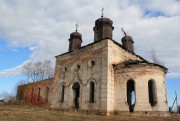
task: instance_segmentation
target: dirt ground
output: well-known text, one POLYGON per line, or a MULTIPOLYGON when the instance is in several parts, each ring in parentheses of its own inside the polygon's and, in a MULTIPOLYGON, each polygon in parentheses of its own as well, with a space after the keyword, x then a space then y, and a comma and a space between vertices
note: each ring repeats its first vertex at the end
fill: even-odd
POLYGON ((125 115, 107 116, 89 115, 77 113, 57 111, 54 111, 38 107, 27 106, 13 105, 0 105, 0 121, 180 121, 180 115, 172 115, 168 117, 155 117, 137 116, 125 115))

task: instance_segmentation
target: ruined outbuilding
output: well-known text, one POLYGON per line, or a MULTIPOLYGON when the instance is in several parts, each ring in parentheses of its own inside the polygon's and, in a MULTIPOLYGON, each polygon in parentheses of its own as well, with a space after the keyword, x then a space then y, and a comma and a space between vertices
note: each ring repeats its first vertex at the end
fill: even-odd
POLYGON ((4 105, 4 104, 8 105, 15 104, 15 100, 16 102, 15 98, 11 97, 7 97, 5 98, 0 100, 0 105, 4 105))
POLYGON ((22 104, 28 104, 44 106, 48 106, 49 108, 67 111, 74 111, 104 115, 118 114, 125 113, 129 113, 164 114, 168 114, 168 108, 166 86, 165 75, 167 70, 164 66, 148 62, 148 61, 138 55, 135 54, 133 46, 134 42, 132 37, 125 34, 125 36, 121 38, 122 45, 113 39, 113 21, 103 16, 95 21, 95 27, 93 28, 94 34, 94 42, 82 47, 81 44, 83 42, 82 35, 77 30, 70 34, 69 45, 69 52, 56 56, 55 74, 53 79, 40 81, 19 86, 17 100, 22 104))

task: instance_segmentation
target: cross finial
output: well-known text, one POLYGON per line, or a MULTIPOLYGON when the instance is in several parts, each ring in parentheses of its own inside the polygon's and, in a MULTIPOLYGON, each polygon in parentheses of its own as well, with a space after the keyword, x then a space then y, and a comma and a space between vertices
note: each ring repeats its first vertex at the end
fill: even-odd
POLYGON ((126 33, 122 27, 121 29, 125 36, 126 36, 126 33))
POLYGON ((101 11, 102 13, 101 17, 103 18, 104 7, 103 9, 103 6, 101 11))
POLYGON ((79 27, 78 23, 75 24, 76 28, 76 33, 78 31, 78 27, 79 27))

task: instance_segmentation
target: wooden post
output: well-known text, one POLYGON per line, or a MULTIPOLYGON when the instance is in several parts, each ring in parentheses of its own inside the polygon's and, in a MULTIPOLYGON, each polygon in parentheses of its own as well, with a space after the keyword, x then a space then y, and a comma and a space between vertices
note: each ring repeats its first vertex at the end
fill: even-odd
POLYGON ((179 106, 178 105, 177 94, 175 90, 176 100, 177 112, 178 114, 179 112, 179 106))

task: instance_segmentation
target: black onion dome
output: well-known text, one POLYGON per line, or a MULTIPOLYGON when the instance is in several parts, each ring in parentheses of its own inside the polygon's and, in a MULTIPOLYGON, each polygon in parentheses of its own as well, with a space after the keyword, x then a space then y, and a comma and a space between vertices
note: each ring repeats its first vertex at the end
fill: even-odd
POLYGON ((105 24, 112 25, 113 23, 113 21, 108 18, 100 18, 99 20, 99 24, 105 24))
POLYGON ((74 32, 70 34, 70 39, 74 38, 78 38, 78 39, 82 40, 82 35, 78 32, 74 32))
POLYGON ((132 37, 127 35, 126 35, 122 38, 122 42, 125 41, 130 41, 134 42, 132 37))
POLYGON ((95 26, 98 26, 100 18, 95 21, 95 26))

